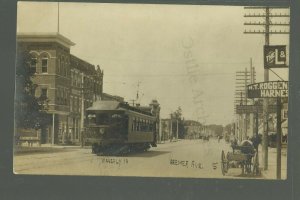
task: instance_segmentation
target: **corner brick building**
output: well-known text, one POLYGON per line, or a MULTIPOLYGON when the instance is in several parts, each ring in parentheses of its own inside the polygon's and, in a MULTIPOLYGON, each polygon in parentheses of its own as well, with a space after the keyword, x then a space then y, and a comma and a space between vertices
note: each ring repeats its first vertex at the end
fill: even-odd
POLYGON ((71 54, 70 53, 70 47, 76 45, 72 41, 58 33, 30 34, 32 33, 19 33, 17 36, 17 52, 20 53, 25 50, 29 51, 33 58, 37 62, 32 62, 31 68, 36 72, 32 80, 37 86, 35 93, 36 97, 45 96, 49 99, 47 110, 52 119, 52 124, 41 131, 41 143, 64 144, 79 144, 81 141, 81 132, 84 122, 84 111, 87 107, 91 106, 94 101, 101 99, 103 91, 103 72, 98 65, 97 68, 93 65, 71 54))

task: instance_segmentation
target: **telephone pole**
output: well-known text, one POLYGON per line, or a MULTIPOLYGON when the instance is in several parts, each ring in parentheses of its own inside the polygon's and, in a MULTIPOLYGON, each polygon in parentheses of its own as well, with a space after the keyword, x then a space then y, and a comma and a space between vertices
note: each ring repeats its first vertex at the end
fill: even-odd
MULTIPOLYGON (((235 98, 234 105, 235 113, 237 112, 236 110, 236 106, 239 105, 247 105, 251 102, 247 99, 247 85, 252 83, 252 80, 255 79, 255 71, 254 67, 252 70, 252 68, 248 71, 246 67, 244 71, 236 71, 235 88, 236 88, 235 93, 235 98)), ((248 117, 250 116, 245 113, 243 114, 239 114, 237 115, 238 133, 238 137, 239 141, 245 140, 247 137, 248 117)))
MULTIPOLYGON (((259 10, 260 13, 248 14, 243 15, 246 18, 250 18, 255 19, 259 18, 259 20, 264 19, 264 21, 260 21, 256 22, 253 21, 244 23, 245 26, 256 26, 256 30, 245 30, 244 33, 247 34, 264 34, 265 38, 265 45, 270 45, 270 34, 289 34, 289 31, 285 29, 281 30, 282 27, 290 26, 288 22, 272 22, 271 19, 275 18, 277 19, 290 17, 290 15, 285 13, 272 13, 271 10, 285 10, 290 8, 288 7, 275 6, 277 7, 269 6, 265 7, 244 7, 244 9, 255 11, 259 10), (279 30, 275 29, 275 30, 271 29, 272 26, 281 28, 279 30), (263 30, 257 28, 258 26, 263 27, 263 30)), ((268 169, 268 120, 269 116, 268 109, 268 105, 269 103, 267 98, 264 98, 263 101, 263 139, 262 143, 263 169, 266 170, 268 169)), ((264 69, 264 82, 269 81, 269 69, 264 69)))
POLYGON ((60 14, 59 10, 60 12, 59 7, 59 2, 57 2, 57 15, 58 13, 57 20, 57 32, 59 35, 59 30, 60 24, 59 26, 60 18, 60 14))
POLYGON ((80 131, 79 140, 81 144, 82 147, 83 145, 83 140, 84 124, 84 115, 85 109, 83 108, 85 108, 84 104, 85 100, 84 89, 84 73, 81 73, 81 88, 82 86, 81 91, 81 114, 80 129, 81 127, 80 131))

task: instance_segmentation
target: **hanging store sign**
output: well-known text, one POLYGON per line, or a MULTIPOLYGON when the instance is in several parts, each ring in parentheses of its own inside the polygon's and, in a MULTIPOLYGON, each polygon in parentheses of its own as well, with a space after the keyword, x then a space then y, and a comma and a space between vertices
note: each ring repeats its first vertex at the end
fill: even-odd
POLYGON ((247 98, 271 98, 280 97, 284 98, 288 97, 288 81, 270 81, 268 82, 263 82, 247 85, 247 98))
POLYGON ((264 67, 265 69, 274 68, 285 68, 289 67, 286 65, 286 46, 284 45, 279 45, 273 46, 265 45, 264 48, 264 67))
MULTIPOLYGON (((261 105, 236 105, 236 114, 244 114, 259 113, 263 113, 263 106, 261 105)), ((269 105, 268 108, 268 113, 276 113, 277 106, 275 105, 269 105)))

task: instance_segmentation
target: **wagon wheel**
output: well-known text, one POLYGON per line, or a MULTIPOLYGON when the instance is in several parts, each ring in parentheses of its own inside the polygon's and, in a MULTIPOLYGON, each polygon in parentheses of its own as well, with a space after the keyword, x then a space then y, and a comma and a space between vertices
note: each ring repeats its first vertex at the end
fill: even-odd
POLYGON ((223 176, 225 176, 225 175, 228 171, 228 163, 226 157, 225 159, 225 154, 223 150, 222 149, 221 158, 221 168, 223 176))
POLYGON ((259 162, 257 153, 256 151, 253 157, 253 158, 252 167, 253 165, 252 174, 254 175, 258 175, 259 173, 259 162))

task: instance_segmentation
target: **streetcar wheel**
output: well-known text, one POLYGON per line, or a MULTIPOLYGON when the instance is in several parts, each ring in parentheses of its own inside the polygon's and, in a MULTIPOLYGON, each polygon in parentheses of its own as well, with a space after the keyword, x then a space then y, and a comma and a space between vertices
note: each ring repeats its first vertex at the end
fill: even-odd
POLYGON ((227 174, 228 169, 228 165, 227 160, 226 160, 224 151, 222 149, 221 158, 221 168, 223 176, 225 176, 226 172, 227 174))

